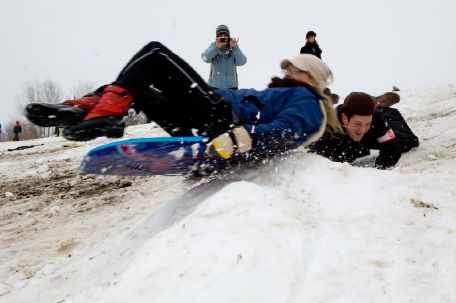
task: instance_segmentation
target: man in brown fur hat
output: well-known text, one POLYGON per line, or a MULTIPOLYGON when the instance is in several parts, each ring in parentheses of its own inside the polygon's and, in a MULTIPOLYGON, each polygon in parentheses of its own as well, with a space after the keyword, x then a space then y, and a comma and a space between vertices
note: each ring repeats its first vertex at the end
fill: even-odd
POLYGON ((375 163, 375 167, 383 169, 393 166, 398 162, 403 151, 401 144, 392 128, 387 123, 382 113, 376 109, 376 103, 373 97, 365 93, 359 92, 354 92, 345 97, 344 104, 337 107, 338 117, 344 131, 345 132, 332 135, 326 134, 319 140, 310 146, 310 151, 318 154, 337 162, 352 162, 358 158, 369 155, 371 149, 379 150, 379 155, 376 159, 375 163))

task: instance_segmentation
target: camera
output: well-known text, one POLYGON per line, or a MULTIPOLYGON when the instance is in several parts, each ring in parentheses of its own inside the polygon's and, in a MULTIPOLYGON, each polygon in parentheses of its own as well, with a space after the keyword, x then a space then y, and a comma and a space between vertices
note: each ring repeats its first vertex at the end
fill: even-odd
POLYGON ((221 37, 223 38, 219 38, 219 41, 222 43, 227 43, 230 39, 226 37, 221 37))

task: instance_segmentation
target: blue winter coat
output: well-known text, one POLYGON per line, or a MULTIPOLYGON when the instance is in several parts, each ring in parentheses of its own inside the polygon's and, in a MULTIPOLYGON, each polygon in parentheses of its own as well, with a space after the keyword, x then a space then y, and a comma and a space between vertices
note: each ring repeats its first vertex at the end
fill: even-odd
POLYGON ((249 132, 253 141, 253 147, 267 150, 286 149, 294 148, 306 142, 309 136, 317 132, 324 120, 324 115, 320 106, 320 101, 321 97, 313 90, 303 87, 278 87, 276 88, 269 88, 262 91, 251 89, 232 90, 226 89, 217 89, 216 92, 228 101, 233 111, 239 120, 239 124, 245 127, 249 132))
POLYGON ((211 63, 211 68, 208 83, 211 86, 217 88, 237 88, 239 84, 237 75, 236 66, 243 66, 247 61, 246 57, 238 46, 232 49, 225 48, 223 49, 217 49, 214 41, 201 55, 204 62, 211 63))

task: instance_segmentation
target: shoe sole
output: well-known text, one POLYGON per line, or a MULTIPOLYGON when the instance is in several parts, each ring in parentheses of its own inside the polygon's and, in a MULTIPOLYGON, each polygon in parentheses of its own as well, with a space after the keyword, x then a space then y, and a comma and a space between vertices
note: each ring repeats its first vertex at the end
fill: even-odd
POLYGON ((64 128, 63 133, 64 137, 69 140, 74 141, 86 141, 94 139, 98 137, 119 138, 123 136, 124 132, 125 124, 119 118, 113 117, 111 118, 105 118, 89 120, 81 123, 77 125, 71 126, 64 128))
POLYGON ((64 129, 64 136, 67 140, 74 141, 87 141, 92 140, 99 137, 118 138, 122 137, 124 133, 124 127, 111 127, 109 128, 93 128, 89 130, 80 130, 68 132, 69 131, 64 129))
POLYGON ((33 123, 39 126, 44 127, 64 127, 76 124, 82 121, 86 113, 81 109, 74 107, 63 108, 50 104, 46 104, 34 103, 26 106, 26 115, 29 120, 33 123))

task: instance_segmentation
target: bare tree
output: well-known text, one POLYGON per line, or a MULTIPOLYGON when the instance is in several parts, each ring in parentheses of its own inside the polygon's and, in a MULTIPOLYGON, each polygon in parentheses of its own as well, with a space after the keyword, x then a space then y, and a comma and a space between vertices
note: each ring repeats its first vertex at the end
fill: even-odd
MULTIPOLYGON (((63 92, 59 85, 48 79, 41 82, 40 81, 28 82, 24 85, 22 93, 19 96, 19 104, 21 114, 26 105, 32 103, 49 103, 54 104, 62 102, 63 97, 63 92)), ((30 136, 37 134, 35 138, 44 137, 49 137, 53 132, 55 128, 44 128, 36 126, 32 126, 37 129, 34 131, 30 131, 30 136)))
POLYGON ((41 82, 37 81, 31 82, 27 82, 24 86, 23 92, 21 96, 22 98, 22 106, 30 103, 49 103, 54 104, 62 102, 63 94, 62 90, 58 84, 48 79, 41 82))
POLYGON ((81 97, 89 93, 94 91, 94 89, 95 85, 93 83, 89 82, 82 82, 73 88, 73 92, 72 97, 76 99, 81 97))

